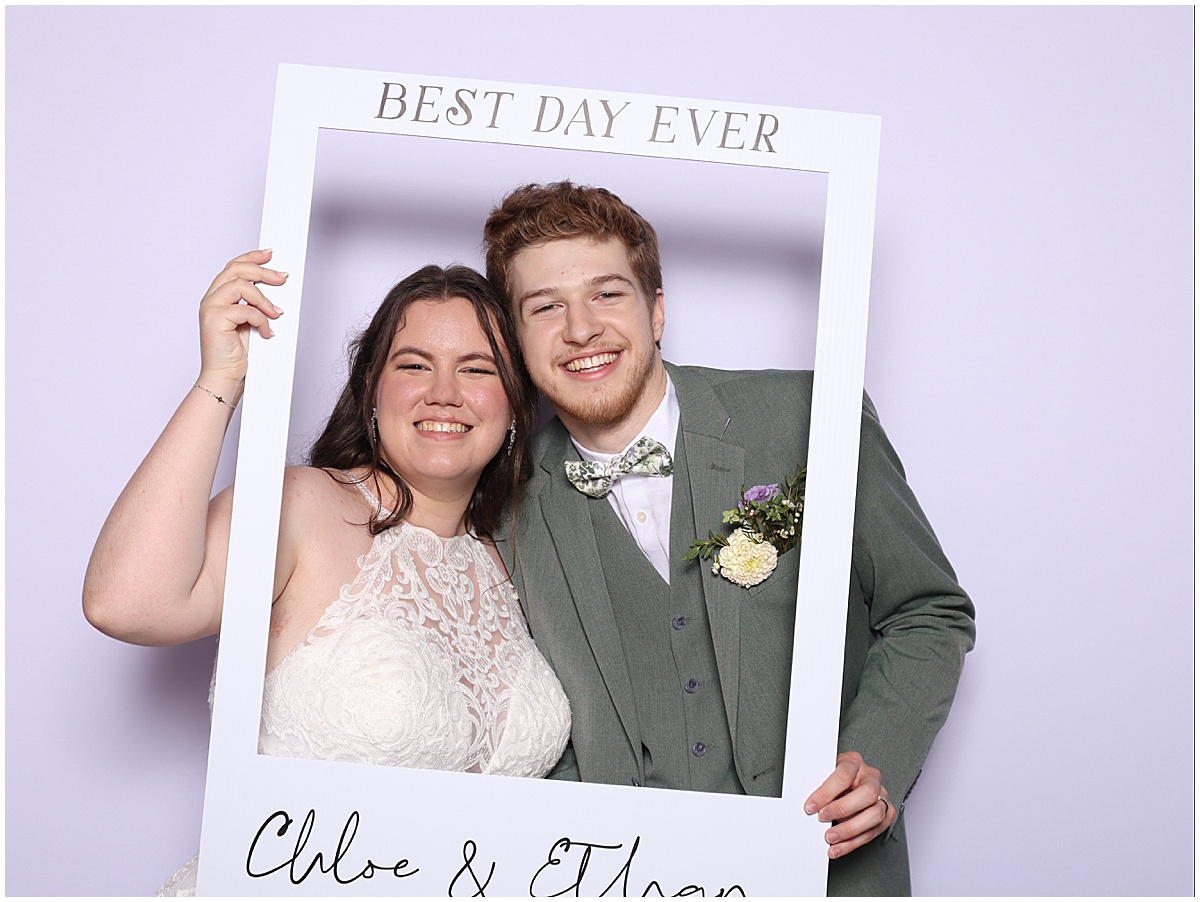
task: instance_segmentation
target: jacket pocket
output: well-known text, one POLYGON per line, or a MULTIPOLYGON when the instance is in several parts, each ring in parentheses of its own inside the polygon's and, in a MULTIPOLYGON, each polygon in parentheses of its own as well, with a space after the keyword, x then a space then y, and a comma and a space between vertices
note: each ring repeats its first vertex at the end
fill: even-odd
POLYGON ((765 591, 777 589, 782 585, 791 586, 787 593, 794 602, 796 591, 800 546, 798 545, 777 558, 776 569, 762 582, 752 587, 748 590, 751 597, 755 597, 765 591))

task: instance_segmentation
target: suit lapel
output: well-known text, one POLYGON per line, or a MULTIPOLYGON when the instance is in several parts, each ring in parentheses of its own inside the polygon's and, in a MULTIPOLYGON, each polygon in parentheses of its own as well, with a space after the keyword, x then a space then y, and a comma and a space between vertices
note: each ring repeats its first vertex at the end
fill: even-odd
POLYGON ((549 476, 549 482, 539 496, 540 506, 582 624, 606 685, 631 744, 640 761, 640 736, 637 725, 635 700, 616 620, 604 575, 589 508, 589 499, 567 481, 563 464, 565 460, 579 458, 565 430, 556 422, 550 428, 555 429, 539 463, 549 476))
MULTIPOLYGON (((744 449, 723 440, 731 417, 708 383, 698 374, 667 364, 679 401, 682 434, 694 517, 694 532, 690 535, 672 535, 671 548, 673 559, 683 559, 693 538, 707 538, 710 531, 721 532, 723 512, 735 505, 744 482, 744 449)), ((711 564, 701 563, 704 598, 710 624, 724 704, 732 736, 736 744, 740 656, 740 610, 745 601, 745 590, 711 573, 711 564)))

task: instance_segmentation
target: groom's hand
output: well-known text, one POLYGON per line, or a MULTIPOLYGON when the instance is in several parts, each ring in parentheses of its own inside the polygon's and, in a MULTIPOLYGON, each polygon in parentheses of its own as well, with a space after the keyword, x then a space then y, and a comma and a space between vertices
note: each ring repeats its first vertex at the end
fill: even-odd
POLYGON ((897 814, 882 783, 880 771, 866 764, 859 753, 851 751, 839 754, 834 772, 805 802, 805 813, 816 814, 819 820, 832 823, 832 827, 826 831, 825 837, 830 846, 828 854, 831 859, 836 859, 869 842, 889 828, 896 818, 897 814))

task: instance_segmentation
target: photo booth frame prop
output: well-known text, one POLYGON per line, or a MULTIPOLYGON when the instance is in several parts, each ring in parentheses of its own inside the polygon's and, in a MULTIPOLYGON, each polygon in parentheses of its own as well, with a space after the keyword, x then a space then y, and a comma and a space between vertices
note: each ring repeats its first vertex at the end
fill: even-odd
POLYGON ((200 895, 601 895, 687 894, 824 895, 827 865, 824 825, 803 813, 804 799, 830 774, 836 754, 846 609, 854 513, 881 120, 874 116, 606 91, 284 64, 279 69, 260 243, 285 262, 291 278, 270 297, 287 311, 269 342, 252 335, 251 367, 244 396, 201 846, 200 895), (257 748, 275 557, 318 136, 322 128, 823 172, 828 174, 806 498, 783 797, 778 799, 509 778, 259 756, 257 748))

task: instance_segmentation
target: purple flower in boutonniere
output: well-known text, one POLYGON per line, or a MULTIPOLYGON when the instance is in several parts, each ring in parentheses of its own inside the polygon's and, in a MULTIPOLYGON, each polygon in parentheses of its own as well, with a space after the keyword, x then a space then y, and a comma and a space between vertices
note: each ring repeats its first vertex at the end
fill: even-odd
POLYGON ((802 524, 806 470, 802 467, 795 476, 785 479, 784 483, 754 486, 747 490, 743 485, 737 509, 723 511, 723 522, 734 527, 732 534, 726 537, 711 532, 707 540, 694 540, 685 560, 714 558, 713 573, 722 576, 738 585, 748 588, 763 582, 775 569, 777 557, 799 544, 802 524))
POLYGON ((780 494, 780 488, 778 484, 765 485, 755 486, 743 492, 742 499, 739 503, 739 510, 744 510, 747 503, 756 502, 768 501, 780 494))

